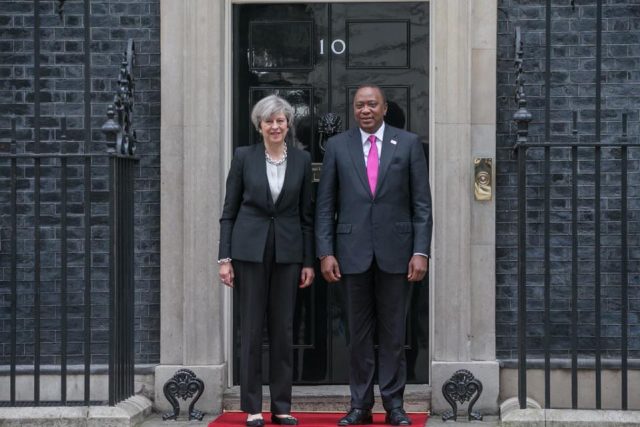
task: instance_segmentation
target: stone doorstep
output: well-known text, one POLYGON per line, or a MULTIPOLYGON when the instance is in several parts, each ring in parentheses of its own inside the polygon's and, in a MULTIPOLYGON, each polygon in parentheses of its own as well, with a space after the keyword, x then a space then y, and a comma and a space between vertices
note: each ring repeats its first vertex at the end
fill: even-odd
MULTIPOLYGON (((326 386, 293 386, 293 411, 342 412, 348 410, 350 402, 350 394, 348 385, 330 385, 326 386)), ((409 412, 424 412, 430 410, 431 388, 427 385, 407 385, 405 391, 405 410, 409 412)), ((240 410, 240 400, 239 387, 235 386, 226 390, 223 397, 223 410, 234 411, 240 410)), ((270 411, 269 392, 268 386, 263 386, 263 411, 270 411)), ((384 412, 376 386, 376 400, 373 412, 384 412)))
POLYGON ((428 419, 426 427, 458 427, 462 426, 475 427, 500 427, 500 421, 499 417, 495 416, 484 416, 482 421, 468 421, 466 414, 462 415, 458 415, 457 421, 449 421, 445 422, 440 415, 433 415, 428 419))
POLYGON ((139 424, 152 413, 152 402, 144 396, 136 395, 112 407, 108 406, 52 407, 24 407, 0 408, 0 425, 4 427, 40 427, 44 426, 59 427, 132 427, 139 424))
POLYGON ((501 425, 504 427, 636 427, 640 426, 640 411, 604 410, 583 410, 561 409, 537 409, 529 408, 527 409, 518 409, 510 411, 502 415, 501 425))

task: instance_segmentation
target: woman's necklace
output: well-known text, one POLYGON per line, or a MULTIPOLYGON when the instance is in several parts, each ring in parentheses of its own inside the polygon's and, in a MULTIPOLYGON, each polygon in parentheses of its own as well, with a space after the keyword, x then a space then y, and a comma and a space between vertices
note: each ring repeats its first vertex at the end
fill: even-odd
POLYGON ((277 166, 281 165, 286 161, 287 157, 287 146, 288 145, 284 144, 284 149, 282 158, 278 160, 273 160, 270 156, 265 147, 265 158, 268 163, 272 165, 277 166))

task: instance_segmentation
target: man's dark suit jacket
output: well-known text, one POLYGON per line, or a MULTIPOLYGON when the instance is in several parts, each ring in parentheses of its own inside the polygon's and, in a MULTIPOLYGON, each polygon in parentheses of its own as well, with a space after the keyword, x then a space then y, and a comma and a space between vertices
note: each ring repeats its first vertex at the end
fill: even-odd
POLYGON ((267 178, 264 145, 260 143, 249 146, 241 147, 236 149, 227 181, 225 201, 221 218, 219 257, 251 262, 262 262, 269 228, 273 221, 275 240, 275 258, 277 263, 301 263, 305 266, 314 266, 313 237, 313 212, 310 156, 308 152, 289 146, 288 150, 286 171, 282 190, 277 200, 273 201, 267 178))
POLYGON ((342 274, 356 274, 364 272, 371 266, 374 256, 380 269, 388 273, 407 273, 409 260, 415 252, 430 255, 430 248, 432 227, 431 200, 425 155, 418 136, 386 124, 382 145, 376 193, 374 198, 369 188, 360 130, 352 129, 329 139, 327 143, 317 197, 316 220, 316 252, 318 256, 336 255, 342 274))

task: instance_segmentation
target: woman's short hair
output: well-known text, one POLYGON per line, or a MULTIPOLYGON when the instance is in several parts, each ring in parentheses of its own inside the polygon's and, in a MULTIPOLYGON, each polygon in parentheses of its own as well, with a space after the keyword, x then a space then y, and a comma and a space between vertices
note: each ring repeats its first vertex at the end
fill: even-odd
POLYGON ((260 122, 268 119, 274 115, 279 113, 283 113, 287 120, 287 126, 291 129, 293 125, 294 109, 286 100, 276 95, 270 95, 257 102, 251 113, 251 120, 257 131, 259 131, 260 127, 260 122))

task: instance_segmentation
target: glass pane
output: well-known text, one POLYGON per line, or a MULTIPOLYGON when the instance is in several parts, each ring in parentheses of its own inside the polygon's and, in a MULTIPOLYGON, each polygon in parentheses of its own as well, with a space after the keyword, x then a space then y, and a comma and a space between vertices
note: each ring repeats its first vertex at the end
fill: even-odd
POLYGON ((396 68, 409 66, 409 50, 408 43, 409 37, 408 22, 404 21, 397 22, 381 21, 353 21, 347 23, 348 39, 348 68, 396 68))
POLYGON ((250 26, 250 63, 252 69, 306 69, 312 67, 312 22, 308 21, 296 22, 276 21, 268 22, 252 22, 250 26))

